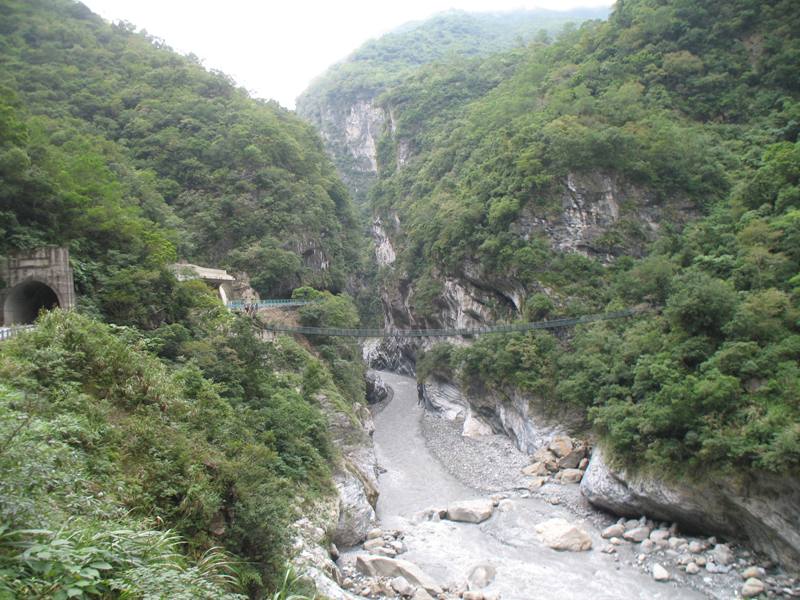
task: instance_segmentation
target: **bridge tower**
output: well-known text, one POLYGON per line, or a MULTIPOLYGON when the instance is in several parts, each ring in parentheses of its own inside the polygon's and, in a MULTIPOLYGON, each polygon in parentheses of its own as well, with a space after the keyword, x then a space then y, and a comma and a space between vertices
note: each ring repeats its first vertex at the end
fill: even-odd
POLYGON ((32 323, 36 318, 40 310, 58 307, 71 310, 75 304, 75 296, 72 270, 69 265, 69 252, 67 248, 54 246, 48 246, 32 250, 16 252, 0 260, 0 279, 4 285, 0 291, 0 323, 7 325, 32 323))

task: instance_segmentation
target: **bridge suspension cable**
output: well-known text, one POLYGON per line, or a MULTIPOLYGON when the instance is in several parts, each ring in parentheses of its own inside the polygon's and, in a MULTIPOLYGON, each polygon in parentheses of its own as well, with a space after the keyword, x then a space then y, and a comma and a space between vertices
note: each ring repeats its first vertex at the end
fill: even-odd
POLYGON ((572 318, 568 318, 522 323, 518 323, 462 328, 440 329, 381 329, 375 328, 359 329, 295 326, 264 322, 259 323, 264 330, 276 333, 284 333, 341 337, 368 338, 406 338, 429 337, 465 337, 489 334, 504 334, 528 331, 567 328, 586 323, 633 317, 651 310, 647 308, 632 308, 606 313, 599 313, 572 318))

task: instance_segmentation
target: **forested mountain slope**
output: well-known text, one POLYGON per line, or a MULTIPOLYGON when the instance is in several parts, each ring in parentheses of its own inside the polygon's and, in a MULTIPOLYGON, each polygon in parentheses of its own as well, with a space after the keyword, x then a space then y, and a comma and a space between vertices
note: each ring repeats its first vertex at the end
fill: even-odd
POLYGON ((478 97, 452 95, 451 89, 475 89, 497 69, 487 68, 483 80, 480 66, 503 60, 500 56, 475 64, 454 62, 422 68, 411 83, 385 93, 382 106, 396 115, 395 128, 384 135, 381 178, 372 195, 373 209, 397 258, 387 266, 387 307, 390 320, 434 325, 507 317, 541 318, 646 302, 667 307, 664 313, 630 327, 599 325, 594 328, 622 338, 602 351, 582 337, 560 358, 561 346, 533 335, 528 339, 482 341, 464 352, 464 371, 499 384, 510 379, 559 401, 583 403, 632 461, 667 462, 685 468, 744 462, 782 469, 797 464, 796 379, 790 378, 797 339, 797 244, 798 76, 786 67, 799 50, 800 12, 789 2, 664 3, 642 0, 618 4, 607 23, 592 22, 547 47, 537 46, 504 58, 514 61, 513 75, 478 97), (718 403, 702 399, 712 392, 703 384, 727 387, 718 403), (591 356, 599 351, 620 361, 595 364, 591 356), (509 343, 526 349, 498 362, 509 343), (403 144, 412 154, 398 165, 396 150, 403 144), (657 377, 647 365, 654 361, 667 369, 657 377), (749 368, 764 361, 756 384, 749 368), (458 314, 457 297, 474 308, 458 314), (656 426, 650 411, 657 407, 664 421, 656 426), (741 360, 726 362, 733 352, 741 360))
POLYGON ((566 25, 588 19, 605 18, 608 12, 605 8, 577 9, 562 12, 542 10, 484 13, 446 12, 421 22, 409 23, 377 39, 369 41, 344 60, 333 66, 311 84, 297 100, 297 112, 318 128, 340 172, 359 203, 363 204, 377 173, 376 144, 385 123, 392 121, 376 107, 376 99, 388 88, 398 85, 422 66, 451 57, 470 57, 485 56, 517 46, 521 46, 533 40, 547 41, 566 25))
POLYGON ((82 292, 92 287, 108 262, 124 268, 143 263, 141 251, 160 262, 180 257, 249 271, 257 288, 264 294, 284 294, 303 282, 340 289, 356 263, 360 238, 347 192, 327 160, 315 131, 275 103, 252 100, 224 74, 206 71, 195 58, 177 55, 162 43, 135 32, 131 26, 107 24, 81 4, 69 0, 3 1, 0 28, 0 81, 6 126, 2 206, 5 247, 46 242, 71 243, 74 257, 83 267, 77 275, 82 292), (124 212, 127 227, 114 227, 108 222, 124 212), (28 210, 9 216, 12 206, 26 205, 28 210), (104 241, 101 230, 119 239, 104 241), (144 218, 158 226, 137 225, 144 218), (116 245, 113 257, 105 250, 116 245), (126 252, 118 247, 125 238, 126 252))
MULTIPOLYGON (((304 283, 337 290, 353 275, 360 257, 361 235, 350 200, 312 128, 274 103, 252 100, 223 74, 207 72, 195 59, 183 57, 128 26, 112 26, 71 0, 2 1, 0 12, 0 255, 49 244, 69 246, 79 300, 77 310, 40 316, 36 328, 0 346, 0 598, 85 598, 150 597, 227 599, 262 596, 281 585, 295 538, 290 526, 304 511, 322 520, 319 505, 333 506, 333 532, 339 505, 332 480, 346 458, 337 435, 356 445, 370 439, 360 426, 365 392, 360 355, 353 344, 300 345, 288 338, 265 342, 253 320, 229 312, 212 290, 200 281, 178 282, 166 267, 178 258, 250 272, 253 284, 263 295, 280 295, 304 283)), ((356 326, 358 317, 350 299, 313 291, 320 300, 303 320, 320 325, 356 326)))
MULTIPOLYGON (((794 2, 626 0, 617 4, 607 22, 590 22, 554 41, 483 58, 442 60, 422 67, 383 94, 373 107, 386 117, 377 147, 379 181, 370 194, 386 321, 397 326, 466 326, 506 319, 536 320, 648 303, 657 308, 649 317, 580 328, 567 340, 543 333, 483 338, 466 347, 437 346, 418 364, 421 374, 456 379, 477 398, 509 398, 520 391, 540 405, 577 410, 618 462, 645 472, 706 481, 729 477, 752 483, 757 473, 789 475, 784 492, 791 495, 800 461, 800 392, 799 187, 800 78, 795 67, 800 49, 800 12, 794 2)), ((766 536, 775 553, 798 560, 800 548, 776 531, 766 536)))

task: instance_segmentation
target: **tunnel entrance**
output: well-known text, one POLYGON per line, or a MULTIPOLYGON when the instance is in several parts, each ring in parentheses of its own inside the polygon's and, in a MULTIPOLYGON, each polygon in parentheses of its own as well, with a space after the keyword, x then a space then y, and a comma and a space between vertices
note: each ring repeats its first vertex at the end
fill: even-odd
POLYGON ((9 291, 4 304, 4 317, 5 324, 26 324, 33 323, 42 309, 50 309, 59 307, 59 300, 54 290, 45 284, 38 281, 31 280, 18 284, 9 291))

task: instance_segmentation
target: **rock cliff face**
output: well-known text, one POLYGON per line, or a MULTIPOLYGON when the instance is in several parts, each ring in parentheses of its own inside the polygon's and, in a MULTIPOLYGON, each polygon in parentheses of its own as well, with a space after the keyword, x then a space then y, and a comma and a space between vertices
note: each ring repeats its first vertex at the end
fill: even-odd
POLYGON ((525 394, 513 389, 503 390, 477 389, 464 391, 451 382, 431 376, 425 381, 427 406, 442 413, 448 420, 464 420, 464 435, 470 435, 472 431, 480 431, 486 425, 494 432, 506 434, 520 450, 530 454, 547 445, 553 438, 582 427, 581 416, 566 410, 555 412, 546 409, 541 399, 525 394))
MULTIPOLYGON (((788 568, 800 569, 800 486, 797 482, 765 473, 742 480, 734 477, 716 478, 712 481, 682 481, 666 480, 650 475, 636 474, 609 466, 600 448, 595 448, 581 483, 581 492, 593 504, 616 515, 635 518, 645 515, 653 519, 678 523, 684 531, 723 536, 728 539, 745 541, 788 568)), ((573 432, 583 426, 580 416, 566 411, 555 414, 547 412, 541 400, 514 390, 462 390, 450 381, 433 377, 426 380, 426 404, 429 410, 439 411, 445 419, 463 421, 463 435, 491 431, 508 435, 518 448, 532 455, 560 436, 573 432)))
POLYGON ((377 151, 379 139, 383 134, 389 120, 389 114, 375 103, 378 91, 370 92, 366 91, 353 97, 332 99, 318 102, 302 98, 298 101, 297 111, 299 115, 314 125, 320 133, 329 152, 343 180, 350 190, 357 203, 364 204, 369 190, 377 180, 378 170, 378 158, 377 151))
POLYGON ((667 205, 662 202, 649 190, 626 181, 612 174, 599 172, 571 173, 563 181, 557 194, 561 209, 550 214, 539 213, 528 207, 524 208, 520 217, 512 227, 513 232, 527 240, 537 235, 545 235, 553 248, 560 251, 577 252, 603 260, 607 262, 613 259, 613 242, 605 237, 609 232, 622 227, 626 227, 627 255, 642 255, 645 245, 657 236, 661 222, 683 223, 697 216, 696 210, 691 203, 674 199, 667 205))
POLYGON ((716 478, 712 481, 665 481, 657 477, 638 475, 610 467, 604 458, 601 450, 595 449, 588 468, 581 482, 582 493, 594 504, 621 516, 636 516, 645 514, 653 518, 677 522, 689 530, 714 533, 733 539, 746 539, 755 547, 787 567, 800 568, 800 484, 796 481, 764 473, 744 479, 729 478, 716 478))
MULTIPOLYGON (((610 264, 621 250, 614 245, 624 238, 626 254, 638 255, 643 253, 645 246, 656 238, 663 223, 683 224, 695 217, 696 212, 691 203, 673 199, 667 206, 647 190, 608 173, 570 173, 555 190, 552 204, 547 208, 525 207, 509 230, 524 240, 543 236, 555 251, 580 253, 610 264)), ((547 287, 527 289, 506 274, 489 272, 476 261, 464 261, 456 275, 434 275, 440 288, 431 302, 421 311, 418 284, 404 272, 397 259, 403 238, 403 223, 395 211, 390 210, 373 218, 372 232, 376 262, 389 273, 380 291, 386 326, 390 328, 456 328, 481 326, 503 319, 520 318, 527 295, 539 292, 549 294, 547 287)), ((412 372, 414 351, 434 343, 424 339, 420 341, 401 340, 385 343, 373 349, 371 365, 377 368, 395 368, 401 363, 405 372, 412 372)))
POLYGON ((338 546, 346 548, 356 545, 364 540, 369 529, 373 527, 376 519, 374 508, 378 498, 377 465, 371 436, 375 428, 370 414, 365 404, 354 404, 353 414, 342 412, 322 395, 318 399, 326 414, 333 443, 341 451, 341 459, 334 472, 334 480, 339 499, 331 539, 338 546))

